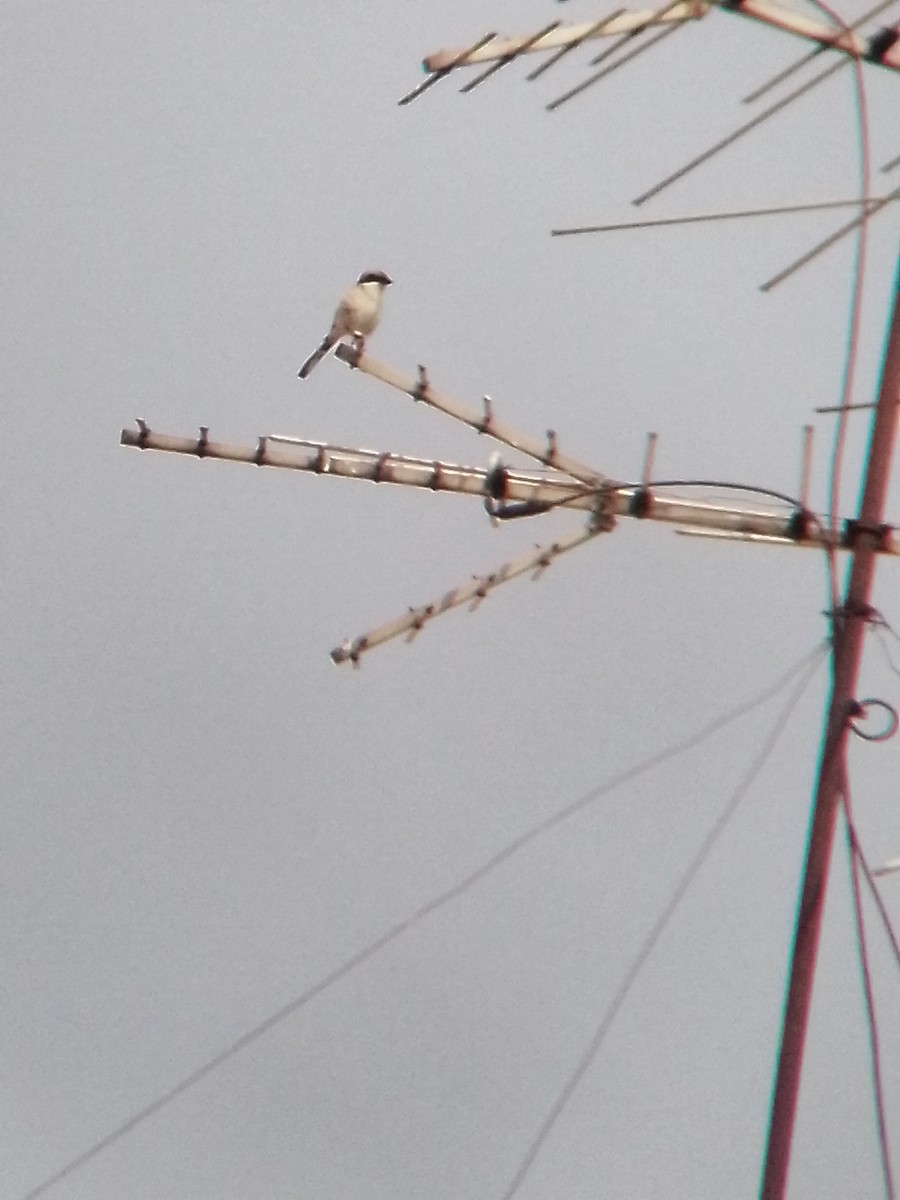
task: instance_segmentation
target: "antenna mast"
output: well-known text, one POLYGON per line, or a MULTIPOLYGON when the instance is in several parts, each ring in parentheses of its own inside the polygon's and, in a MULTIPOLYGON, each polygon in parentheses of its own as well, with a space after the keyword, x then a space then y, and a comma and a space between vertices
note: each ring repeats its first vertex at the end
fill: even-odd
POLYGON ((785 1194, 806 1033, 838 807, 845 785, 847 733, 850 720, 859 710, 854 698, 866 627, 875 612, 869 604, 875 568, 875 549, 884 528, 883 520, 900 408, 900 262, 894 288, 893 314, 870 442, 863 497, 855 529, 856 537, 845 600, 833 617, 834 682, 826 722, 798 913, 776 1080, 774 1089, 761 1194, 763 1200, 782 1200, 785 1194))

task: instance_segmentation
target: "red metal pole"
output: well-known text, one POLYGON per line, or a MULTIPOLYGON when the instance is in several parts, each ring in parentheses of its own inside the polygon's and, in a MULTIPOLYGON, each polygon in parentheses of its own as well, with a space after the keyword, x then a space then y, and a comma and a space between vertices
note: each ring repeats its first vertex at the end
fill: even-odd
POLYGON ((853 707, 867 621, 871 615, 869 600, 885 507, 900 406, 900 266, 895 279, 893 309, 879 395, 871 435, 863 496, 856 528, 850 576, 842 609, 834 618, 834 675, 813 809, 796 929, 777 1072, 773 1093, 766 1157, 760 1195, 763 1200, 784 1200, 804 1048, 827 883, 843 777, 848 723, 853 707))

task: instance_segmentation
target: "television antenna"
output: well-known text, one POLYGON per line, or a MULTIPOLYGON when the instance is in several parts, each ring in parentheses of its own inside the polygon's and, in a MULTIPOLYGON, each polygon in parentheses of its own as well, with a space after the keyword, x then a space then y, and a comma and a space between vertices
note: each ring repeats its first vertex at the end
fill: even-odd
MULTIPOLYGON (((410 640, 427 624, 462 604, 474 609, 496 588, 529 572, 534 579, 562 555, 615 528, 618 517, 671 523, 682 534, 763 544, 852 551, 861 538, 857 521, 843 520, 837 529, 807 507, 814 427, 804 427, 802 462, 796 498, 771 490, 713 480, 653 480, 652 471, 658 437, 649 433, 640 479, 628 483, 614 481, 562 451, 557 431, 548 430, 545 442, 520 433, 497 419, 491 399, 484 396, 481 411, 470 409, 433 388, 423 365, 415 377, 405 375, 342 343, 336 356, 348 366, 528 457, 548 470, 519 470, 503 464, 496 455, 491 467, 470 466, 353 447, 342 447, 279 434, 264 435, 252 446, 238 446, 211 440, 206 426, 191 438, 156 432, 142 419, 120 433, 120 444, 136 448, 363 481, 479 497, 493 521, 521 519, 559 510, 585 514, 584 526, 558 541, 536 546, 484 576, 476 576, 385 624, 349 639, 331 651, 333 662, 359 664, 364 654, 401 635, 410 640), (714 487, 732 489, 740 499, 731 506, 695 498, 689 493, 714 487)), ((876 554, 900 555, 900 531, 884 524, 872 548, 876 554)))
MULTIPOLYGON (((333 661, 358 663, 363 654, 396 636, 414 636, 424 625, 461 604, 476 605, 499 586, 525 573, 539 574, 558 557, 613 529, 619 518, 666 521, 693 535, 848 551, 851 561, 848 586, 831 611, 834 676, 827 714, 798 914, 761 1191, 764 1200, 780 1200, 785 1195, 803 1052, 835 828, 842 803, 849 817, 846 752, 850 732, 861 732, 855 723, 873 702, 855 698, 865 633, 879 618, 870 601, 877 555, 900 553, 900 535, 884 518, 900 401, 900 275, 898 271, 878 399, 870 405, 822 407, 843 422, 852 409, 872 407, 873 416, 862 501, 855 519, 826 518, 808 510, 807 495, 812 446, 811 431, 805 431, 801 475, 796 497, 730 484, 736 493, 764 495, 768 502, 736 500, 732 507, 684 495, 689 486, 711 481, 659 481, 652 475, 655 435, 650 434, 644 464, 637 482, 616 481, 567 455, 553 430, 544 441, 524 436, 498 421, 487 397, 480 411, 464 407, 433 389, 424 366, 411 378, 377 362, 357 348, 341 346, 337 355, 345 364, 530 457, 542 469, 518 470, 496 458, 487 469, 266 434, 251 448, 211 441, 205 426, 195 438, 156 433, 141 419, 136 430, 122 430, 121 443, 138 448, 478 496, 494 521, 532 517, 559 508, 585 514, 585 523, 568 537, 528 551, 510 562, 335 648, 333 661)), ((716 12, 736 13, 798 37, 813 46, 805 56, 743 98, 753 104, 823 54, 835 56, 828 66, 634 198, 641 207, 848 65, 900 72, 900 21, 872 28, 870 24, 896 1, 883 0, 851 25, 808 19, 762 0, 714 4, 699 0, 675 0, 657 9, 634 12, 621 8, 582 25, 554 23, 510 39, 489 33, 461 50, 440 51, 425 57, 426 78, 398 101, 405 106, 457 72, 483 68, 460 89, 469 94, 520 57, 547 55, 526 77, 533 82, 576 51, 604 38, 614 40, 591 59, 592 74, 546 104, 554 112, 654 45, 716 12)), ((816 207, 858 206, 857 214, 760 284, 770 291, 900 199, 900 185, 879 195, 817 202, 816 207)), ((696 214, 629 223, 601 222, 553 231, 556 236, 572 236, 654 224, 770 216, 813 208, 809 202, 779 208, 696 214)), ((885 176, 900 166, 899 154, 880 166, 885 176)), ((883 1146, 886 1184, 891 1191, 889 1158, 883 1146)), ((877 872, 886 875, 897 868, 893 859, 877 872)))

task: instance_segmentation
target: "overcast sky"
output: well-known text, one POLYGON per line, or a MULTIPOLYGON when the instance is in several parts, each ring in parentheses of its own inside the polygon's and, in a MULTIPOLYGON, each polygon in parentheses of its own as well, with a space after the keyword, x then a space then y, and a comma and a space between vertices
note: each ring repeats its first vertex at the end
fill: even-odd
MULTIPOLYGON (((580 524, 577 514, 491 527, 477 500, 120 449, 118 431, 139 415, 160 431, 245 443, 274 432, 486 466, 491 444, 332 359, 302 384, 295 371, 325 331, 339 293, 365 268, 394 276, 372 355, 406 372, 425 362, 435 385, 471 405, 490 392, 498 416, 536 437, 555 427, 562 447, 616 479, 639 477, 647 431, 658 431, 657 476, 731 480, 797 492, 803 424, 816 423, 812 503, 825 505, 833 420, 811 410, 840 400, 855 252, 850 238, 767 296, 757 285, 847 219, 835 212, 558 240, 550 228, 635 217, 632 198, 751 115, 740 99, 806 49, 791 37, 715 11, 552 114, 543 106, 586 76, 585 49, 532 84, 518 62, 468 97, 456 77, 401 109, 425 52, 604 14, 585 0, 463 0, 453 5, 137 0, 128 5, 9 0, 0 9, 0 203, 3 548, 0 992, 1 1196, 19 1199, 545 819, 764 689, 826 636, 827 576, 820 553, 686 538, 631 520, 528 580, 369 655, 358 672, 329 662, 330 647, 580 524)), ((699 746, 587 805, 428 915, 49 1189, 54 1200, 501 1199, 692 859, 780 719, 788 691, 699 746)), ((642 971, 519 1190, 521 1198, 753 1197, 758 1184, 795 903, 828 681, 824 663, 642 971)), ((791 1198, 837 1200, 881 1194, 865 1024, 842 834, 832 879, 798 1123, 791 1198)), ((850 67, 644 208, 647 217, 854 197, 859 188, 857 111, 850 67)), ((873 864, 900 853, 899 741, 850 746, 858 829, 873 864)), ((871 223, 855 400, 876 394, 900 223, 893 208, 871 223)), ((874 919, 870 935, 896 1170, 900 1174, 900 978, 874 919)), ((900 154, 900 77, 866 69, 873 167, 900 154)), ((860 693, 898 703, 900 680, 871 638, 860 693)), ((856 506, 868 417, 851 418, 841 510, 856 506)), ((900 630, 897 563, 880 561, 873 603, 900 630)), ((900 875, 883 880, 884 903, 900 923, 900 875)), ((876 193, 898 185, 898 171, 873 177, 876 193)))

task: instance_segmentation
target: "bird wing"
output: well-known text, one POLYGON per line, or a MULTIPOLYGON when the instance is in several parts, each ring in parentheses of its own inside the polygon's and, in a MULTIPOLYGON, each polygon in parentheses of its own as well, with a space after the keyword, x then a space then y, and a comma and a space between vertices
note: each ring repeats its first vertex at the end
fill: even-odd
POLYGON ((355 332, 353 328, 354 320, 354 307, 349 298, 345 296, 340 302, 335 312, 330 335, 336 340, 355 332))

